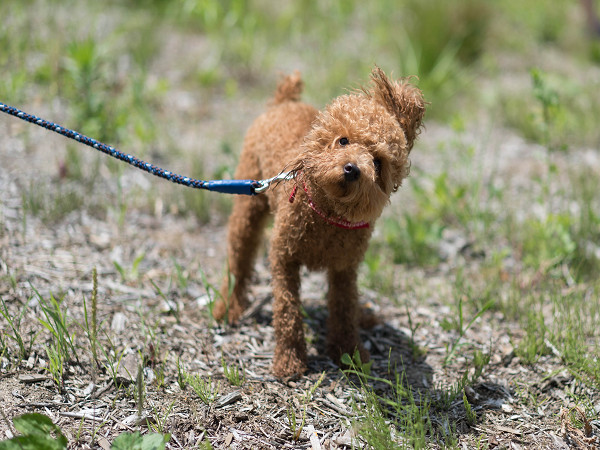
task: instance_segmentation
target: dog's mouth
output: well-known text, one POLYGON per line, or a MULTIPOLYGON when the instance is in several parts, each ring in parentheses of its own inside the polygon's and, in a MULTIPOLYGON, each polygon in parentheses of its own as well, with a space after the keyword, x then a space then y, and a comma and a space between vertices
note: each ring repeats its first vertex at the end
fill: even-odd
MULTIPOLYGON (((351 221, 342 216, 338 217, 329 215, 316 205, 304 180, 296 180, 301 183, 302 187, 305 192, 308 204, 315 213, 322 217, 324 221, 331 225, 346 229, 356 229, 369 228, 370 226, 369 221, 351 221)), ((289 202, 293 203, 295 199, 299 184, 295 185, 289 198, 289 202)))
POLYGON ((353 163, 347 163, 343 165, 336 181, 330 184, 326 183, 322 186, 332 207, 337 214, 352 221, 372 221, 379 217, 389 198, 385 190, 385 185, 380 175, 381 167, 380 162, 372 168, 363 166, 353 163))
POLYGON ((356 157, 335 161, 326 161, 315 159, 305 159, 299 164, 294 167, 294 172, 307 182, 316 206, 331 216, 341 217, 348 221, 355 222, 370 222, 378 218, 388 202, 392 189, 390 179, 386 184, 386 177, 389 177, 389 171, 386 167, 386 162, 377 156, 366 152, 353 155, 356 157))

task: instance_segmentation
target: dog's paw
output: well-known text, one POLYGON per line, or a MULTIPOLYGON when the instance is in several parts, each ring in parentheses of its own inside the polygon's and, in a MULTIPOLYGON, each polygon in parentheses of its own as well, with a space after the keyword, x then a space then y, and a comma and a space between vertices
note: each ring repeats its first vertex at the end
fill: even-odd
POLYGON ((212 310, 212 314, 215 319, 220 322, 226 321, 230 324, 234 324, 238 322, 241 316, 244 311, 244 309, 240 307, 238 303, 228 302, 221 300, 217 300, 214 305, 212 310))

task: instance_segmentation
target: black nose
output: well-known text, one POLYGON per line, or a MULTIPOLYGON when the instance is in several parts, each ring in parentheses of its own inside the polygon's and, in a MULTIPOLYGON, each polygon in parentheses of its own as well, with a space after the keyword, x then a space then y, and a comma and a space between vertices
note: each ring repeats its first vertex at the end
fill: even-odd
POLYGON ((359 178, 360 174, 360 169, 355 164, 351 163, 347 163, 344 167, 344 176, 346 181, 350 182, 355 181, 359 178))

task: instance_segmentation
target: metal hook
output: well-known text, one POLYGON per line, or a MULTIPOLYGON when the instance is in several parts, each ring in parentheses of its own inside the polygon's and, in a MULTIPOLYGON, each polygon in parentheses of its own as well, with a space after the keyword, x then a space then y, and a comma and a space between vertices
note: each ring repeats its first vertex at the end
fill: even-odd
POLYGON ((296 173, 292 172, 283 172, 273 177, 263 180, 258 181, 259 185, 258 187, 254 188, 254 193, 259 194, 265 192, 270 186, 273 182, 278 181, 285 181, 289 180, 294 179, 296 173))

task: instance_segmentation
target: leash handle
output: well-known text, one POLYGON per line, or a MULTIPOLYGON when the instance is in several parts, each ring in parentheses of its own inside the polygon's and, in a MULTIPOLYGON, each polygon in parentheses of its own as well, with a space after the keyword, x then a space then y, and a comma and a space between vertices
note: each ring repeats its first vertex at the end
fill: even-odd
POLYGON ((285 179, 285 173, 269 179, 257 181, 253 180, 217 180, 205 181, 183 176, 164 169, 139 159, 132 155, 123 153, 114 148, 82 134, 54 123, 24 112, 16 108, 0 102, 0 111, 59 134, 93 148, 103 153, 127 163, 137 168, 156 176, 184 186, 216 192, 229 194, 248 195, 255 195, 266 191, 271 183, 276 180, 285 179))

